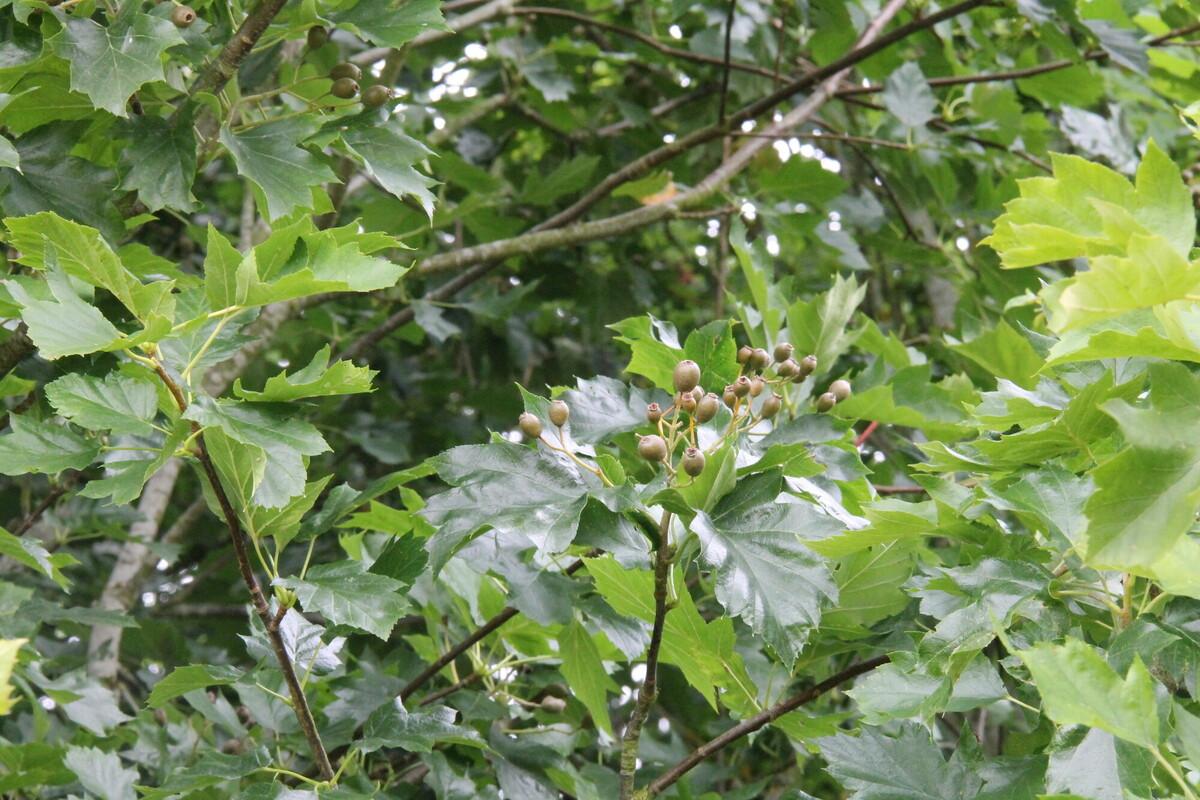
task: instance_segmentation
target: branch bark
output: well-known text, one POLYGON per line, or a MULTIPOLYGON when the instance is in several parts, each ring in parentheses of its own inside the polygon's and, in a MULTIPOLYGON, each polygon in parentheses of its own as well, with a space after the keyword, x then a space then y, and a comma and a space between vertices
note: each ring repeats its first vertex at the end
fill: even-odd
POLYGON ((650 798, 657 796, 678 781, 690 770, 733 742, 758 730, 782 716, 834 689, 843 683, 876 668, 889 661, 888 656, 880 656, 856 664, 802 692, 739 723, 697 748, 665 773, 646 786, 645 797, 650 798))

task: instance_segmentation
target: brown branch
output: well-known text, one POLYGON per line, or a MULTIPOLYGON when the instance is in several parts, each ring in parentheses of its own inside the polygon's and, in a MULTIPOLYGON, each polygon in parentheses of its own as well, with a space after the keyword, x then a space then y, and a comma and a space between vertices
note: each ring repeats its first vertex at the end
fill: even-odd
POLYGON ((632 800, 634 796, 639 744, 642 728, 657 697, 658 665, 666 614, 669 610, 667 602, 667 593, 672 557, 672 550, 669 540, 671 513, 664 510, 660 524, 654 574, 654 592, 655 610, 651 636, 647 651, 645 674, 635 705, 622 737, 620 760, 620 800, 632 800))
MULTIPOLYGON (((734 21, 736 6, 736 0, 729 0, 725 27, 723 69, 718 112, 718 123, 723 124, 725 119, 727 97, 732 63, 731 58, 732 26, 734 21)), ((774 80, 777 76, 777 71, 769 71, 769 76, 774 80)))
POLYGON ((655 797, 677 782, 690 770, 733 742, 758 730, 787 713, 822 696, 847 681, 872 670, 890 661, 887 656, 880 656, 853 665, 816 685, 739 723, 696 749, 673 767, 650 783, 645 790, 645 797, 650 798, 655 797))
POLYGON ((13 527, 10 533, 15 536, 21 536, 31 529, 48 509, 62 496, 75 487, 77 480, 73 474, 65 478, 58 484, 52 488, 32 510, 13 527))
MULTIPOLYGON (((513 15, 550 16, 573 20, 582 24, 608 31, 627 38, 633 39, 669 57, 715 66, 726 67, 726 59, 707 55, 669 46, 646 34, 611 23, 601 21, 586 15, 562 9, 537 6, 524 6, 511 9, 513 15)), ((773 71, 756 65, 743 62, 730 62, 727 68, 769 78, 775 77, 773 71)))
POLYGON ((35 347, 27 332, 27 325, 22 321, 17 326, 0 346, 0 378, 4 377, 10 372, 22 361, 34 353, 35 347))
POLYGON ((246 59, 273 19, 286 4, 287 0, 260 0, 259 4, 250 12, 213 62, 208 65, 193 84, 188 93, 189 102, 201 93, 216 93, 235 76, 242 62, 246 59))
MULTIPOLYGON (((704 84, 690 92, 659 103, 650 109, 649 116, 655 118, 663 116, 683 106, 710 95, 712 89, 711 85, 704 84)), ((630 128, 634 127, 638 124, 627 119, 600 128, 595 131, 596 137, 609 137, 614 136, 630 128)))
POLYGON ((874 485, 873 487, 876 492, 881 495, 910 494, 922 494, 928 491, 923 487, 917 486, 895 485, 874 485))
POLYGON ((740 138, 763 138, 777 140, 784 140, 794 138, 802 140, 842 142, 899 150, 910 152, 914 150, 913 146, 900 142, 846 134, 820 133, 804 133, 788 132, 777 134, 770 134, 750 132, 733 132, 729 135, 740 138))
MULTIPOLYGON (((240 573, 249 593, 256 612, 263 623, 266 634, 286 682, 294 711, 309 746, 318 771, 324 780, 331 780, 334 774, 333 769, 317 728, 312 712, 279 629, 279 618, 274 616, 252 566, 246 536, 238 514, 225 491, 223 483, 207 450, 202 428, 193 421, 192 428, 195 436, 196 456, 206 480, 218 504, 232 540, 240 573)), ((182 412, 186 411, 188 404, 179 385, 173 380, 160 363, 155 361, 155 370, 182 412)))

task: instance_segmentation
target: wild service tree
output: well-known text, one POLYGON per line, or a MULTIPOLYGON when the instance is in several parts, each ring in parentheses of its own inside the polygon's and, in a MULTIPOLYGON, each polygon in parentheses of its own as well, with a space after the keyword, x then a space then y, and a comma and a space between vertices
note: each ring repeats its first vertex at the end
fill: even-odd
POLYGON ((1200 766, 1200 540, 1200 281, 1193 186, 1200 22, 1191 3, 847 0, 523 4, 517 0, 258 0, 256 4, 133 0, 0 0, 0 400, 0 796, 16 798, 580 798, 843 798, 890 800, 1197 798, 1200 766))

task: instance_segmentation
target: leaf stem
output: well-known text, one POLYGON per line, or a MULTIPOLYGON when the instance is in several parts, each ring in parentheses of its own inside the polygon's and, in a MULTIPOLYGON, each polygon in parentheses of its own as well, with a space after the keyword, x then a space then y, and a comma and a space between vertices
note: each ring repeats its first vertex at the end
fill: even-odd
POLYGON ((1152 751, 1156 760, 1169 775, 1176 781, 1183 791, 1187 800, 1197 800, 1197 796, 1187 781, 1162 753, 1159 748, 1153 748, 1152 751))

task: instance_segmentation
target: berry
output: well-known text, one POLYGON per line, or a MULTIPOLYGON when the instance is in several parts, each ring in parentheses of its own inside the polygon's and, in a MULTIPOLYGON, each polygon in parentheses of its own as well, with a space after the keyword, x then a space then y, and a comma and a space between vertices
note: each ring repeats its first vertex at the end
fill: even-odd
POLYGON ((804 357, 800 363, 800 371, 797 376, 798 379, 802 379, 813 373, 817 367, 818 361, 815 355, 810 354, 804 357))
POLYGON ((754 376, 750 382, 750 394, 753 398, 759 396, 763 391, 766 385, 765 381, 759 376, 754 376))
POLYGON ((569 407, 563 400, 554 400, 549 404, 548 414, 550 421, 556 426, 560 428, 565 425, 569 417, 569 407))
POLYGON ((799 364, 793 359, 789 358, 778 363, 776 367, 776 371, 779 376, 786 379, 794 377, 800 370, 799 364))
POLYGON ((646 414, 647 420, 652 424, 656 424, 661 420, 663 412, 661 407, 657 402, 653 402, 647 405, 646 414))
POLYGON ((749 362, 753 351, 749 346, 741 346, 737 352, 737 360, 739 364, 745 364, 749 362))
POLYGON ((318 26, 314 26, 308 30, 307 35, 306 42, 308 49, 318 49, 328 42, 328 32, 324 27, 318 26))
POLYGON ((377 84, 369 87, 363 93, 363 104, 368 108, 377 108, 388 102, 393 96, 390 88, 377 84))
POLYGON ((541 436, 542 430, 542 424, 539 418, 533 414, 526 412, 520 415, 518 419, 518 423, 521 430, 526 437, 530 439, 537 439, 541 436))
POLYGON ((696 408, 695 417, 697 422, 703 424, 714 418, 719 408, 720 400, 715 393, 708 393, 698 401, 696 408))
POLYGON ((829 391, 836 397, 839 402, 843 401, 850 397, 852 390, 851 384, 847 381, 843 379, 839 379, 830 384, 829 391))
POLYGON ((683 360, 678 363, 674 369, 673 376, 674 385, 677 392, 683 393, 690 392, 699 384, 701 374, 699 366, 693 360, 683 360))
POLYGON ((780 410, 782 402, 782 398, 777 393, 773 393, 764 400, 760 412, 762 418, 767 419, 773 418, 780 410))
POLYGON ((564 699, 552 695, 548 695, 540 701, 541 708, 546 711, 551 713, 560 714, 566 710, 567 704, 564 699))
POLYGON ((343 99, 351 99, 357 95, 359 88, 357 83, 353 78, 344 77, 334 81, 330 92, 336 97, 343 99))
POLYGON ((750 393, 751 387, 751 382, 749 378, 743 375, 738 378, 733 385, 733 392, 739 397, 745 397, 750 393))
POLYGON ((329 77, 334 80, 345 78, 349 78, 358 81, 361 77, 361 70, 356 64, 345 62, 337 65, 332 68, 329 73, 329 77))
POLYGON ((661 436, 655 435, 651 435, 641 438, 638 444, 638 453, 644 459, 651 462, 660 462, 666 459, 668 452, 666 441, 661 436))
POLYGON ((837 404, 837 398, 832 392, 826 392, 819 397, 816 402, 816 407, 818 411, 823 413, 831 410, 837 404))
POLYGON ((702 386, 697 385, 692 391, 691 393, 698 403, 705 395, 705 391, 702 386))
POLYGON ((686 449, 681 462, 684 470, 689 476, 695 477, 699 475, 703 472, 705 465, 705 457, 703 453, 699 448, 694 447, 690 447, 686 449))
POLYGON ((678 401, 678 405, 680 409, 689 414, 694 412, 697 406, 697 400, 692 392, 684 392, 679 395, 678 401))
POLYGON ((190 27, 195 21, 197 17, 196 12, 188 6, 184 5, 177 5, 172 9, 171 16, 171 20, 176 27, 183 28, 190 27))
POLYGON ((794 351, 793 345, 787 342, 781 342, 774 347, 773 355, 775 361, 781 363, 790 359, 794 351))
POLYGON ((767 367, 771 362, 770 354, 763 348, 755 348, 752 353, 750 360, 750 366, 754 369, 761 370, 767 367))
POLYGON ((729 385, 724 388, 722 396, 722 400, 728 408, 733 409, 737 402, 738 398, 734 385, 729 385))

